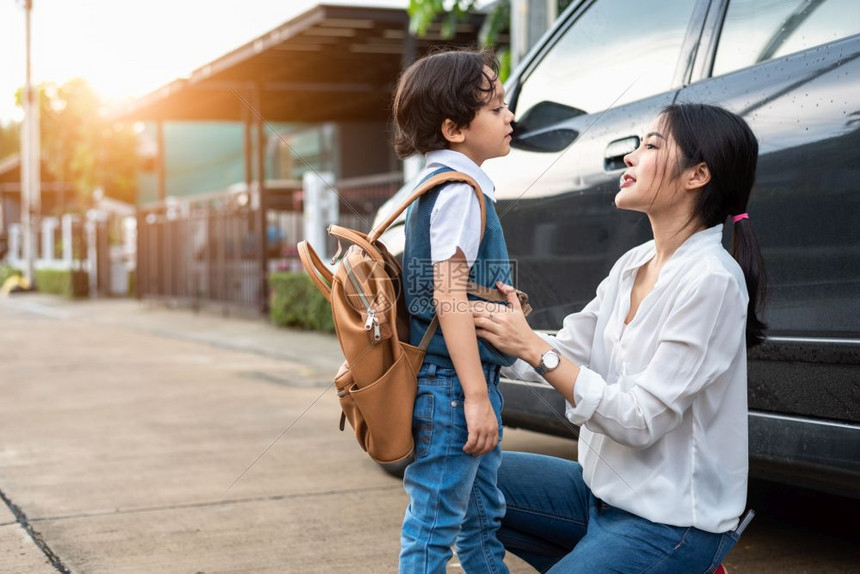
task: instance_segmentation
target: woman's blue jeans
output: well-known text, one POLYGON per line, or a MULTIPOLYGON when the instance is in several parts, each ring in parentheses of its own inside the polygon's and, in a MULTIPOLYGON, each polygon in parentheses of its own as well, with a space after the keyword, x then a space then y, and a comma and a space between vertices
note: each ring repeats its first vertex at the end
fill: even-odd
MULTIPOLYGON (((504 560, 505 549, 495 536, 506 508, 505 502, 497 486, 497 474, 501 459, 501 445, 490 452, 476 457, 462 451, 468 437, 463 405, 463 390, 454 370, 425 363, 419 373, 418 389, 413 418, 413 428, 416 445, 416 459, 406 469, 403 483, 409 498, 401 534, 400 572, 404 574, 427 574, 444 573, 456 542, 459 561, 467 574, 508 573, 504 560)), ((489 397, 499 423, 500 443, 502 430, 501 419, 502 397, 498 389, 499 369, 494 366, 485 366, 489 397)))
POLYGON ((652 522, 620 509, 608 505, 595 497, 583 481, 581 464, 575 462, 531 453, 505 452, 498 476, 499 484, 507 504, 507 512, 497 535, 507 550, 527 561, 539 571, 560 574, 589 573, 692 574, 713 572, 740 536, 734 531, 721 534, 709 533, 693 527, 677 527, 652 522))

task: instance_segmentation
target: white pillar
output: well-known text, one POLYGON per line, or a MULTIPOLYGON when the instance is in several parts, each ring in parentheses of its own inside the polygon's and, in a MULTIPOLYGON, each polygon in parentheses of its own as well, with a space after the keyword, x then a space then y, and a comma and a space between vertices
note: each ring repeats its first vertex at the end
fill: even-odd
POLYGON ((339 213, 339 198, 333 190, 334 176, 331 172, 316 173, 306 172, 303 178, 303 216, 304 238, 320 255, 323 260, 331 258, 327 248, 327 235, 326 230, 329 224, 338 222, 339 213))
POLYGON ((47 217, 41 219, 42 243, 42 249, 41 258, 43 261, 43 266, 52 267, 55 260, 55 231, 60 222, 54 217, 47 217))
POLYGON ((22 257, 22 228, 19 223, 9 224, 8 237, 9 244, 8 249, 7 259, 10 265, 19 269, 22 257))

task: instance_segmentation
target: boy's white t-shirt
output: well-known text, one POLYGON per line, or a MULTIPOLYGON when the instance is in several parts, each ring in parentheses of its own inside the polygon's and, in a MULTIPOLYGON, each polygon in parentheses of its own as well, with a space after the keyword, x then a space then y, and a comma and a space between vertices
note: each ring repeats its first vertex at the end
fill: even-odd
MULTIPOLYGON (((476 195, 470 185, 463 183, 452 183, 442 189, 431 213, 430 230, 431 260, 434 264, 451 258, 458 248, 462 250, 470 268, 477 258, 481 235, 480 206, 476 195)), ((429 152, 425 155, 426 166, 419 180, 442 167, 447 167, 470 176, 478 183, 484 196, 495 202, 494 185, 484 171, 467 156, 459 152, 447 149, 429 152)))

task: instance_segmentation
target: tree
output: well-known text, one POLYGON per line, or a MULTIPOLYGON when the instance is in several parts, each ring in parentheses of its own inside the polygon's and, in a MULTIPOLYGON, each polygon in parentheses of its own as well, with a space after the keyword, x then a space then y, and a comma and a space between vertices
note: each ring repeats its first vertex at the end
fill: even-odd
MULTIPOLYGON (((410 0, 408 11, 410 18, 410 32, 423 37, 431 24, 441 19, 443 37, 448 38, 453 37, 457 24, 466 20, 469 14, 478 7, 478 0, 410 0)), ((497 0, 492 6, 479 34, 479 42, 481 46, 495 49, 500 62, 500 78, 503 82, 510 74, 511 62, 510 49, 506 46, 500 46, 498 41, 501 36, 510 32, 511 8, 511 0, 497 0)), ((557 0, 559 12, 563 11, 573 0, 557 0)))
MULTIPOLYGON (((131 203, 135 202, 135 175, 138 164, 137 147, 137 138, 131 126, 126 124, 115 124, 107 120, 102 112, 102 102, 83 79, 74 79, 60 86, 50 83, 39 84, 41 157, 46 169, 56 180, 71 183, 75 188, 78 200, 84 204, 89 203, 93 192, 100 187, 104 190, 105 195, 131 203)), ((20 106, 22 90, 18 91, 17 98, 20 106)))
POLYGON ((446 38, 453 37, 457 24, 465 20, 468 16, 477 6, 477 0, 455 0, 451 2, 444 0, 410 0, 408 11, 410 18, 410 32, 421 36, 425 34, 429 26, 436 21, 440 14, 446 14, 442 21, 442 35, 446 38), (446 10, 445 4, 451 4, 450 9, 446 10))
MULTIPOLYGON (((471 13, 477 8, 478 0, 410 0, 408 11, 410 18, 410 32, 418 36, 425 36, 431 24, 441 20, 441 33, 443 38, 449 39, 454 36, 457 24, 466 21, 471 13)), ((510 0, 499 0, 490 11, 479 34, 479 46, 494 49, 500 63, 500 78, 503 82, 510 73, 510 51, 508 47, 498 45, 498 38, 510 29, 510 0)))

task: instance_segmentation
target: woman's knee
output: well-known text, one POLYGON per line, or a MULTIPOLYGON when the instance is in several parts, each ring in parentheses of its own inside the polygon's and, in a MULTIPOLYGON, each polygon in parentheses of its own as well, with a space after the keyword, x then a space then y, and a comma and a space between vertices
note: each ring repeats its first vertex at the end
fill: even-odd
POLYGON ((584 506, 587 510, 587 498, 588 490, 582 479, 582 468, 577 462, 550 456, 519 452, 505 451, 503 455, 498 474, 498 485, 504 496, 508 506, 529 507, 534 500, 559 499, 568 499, 572 493, 577 497, 576 506, 584 506))

